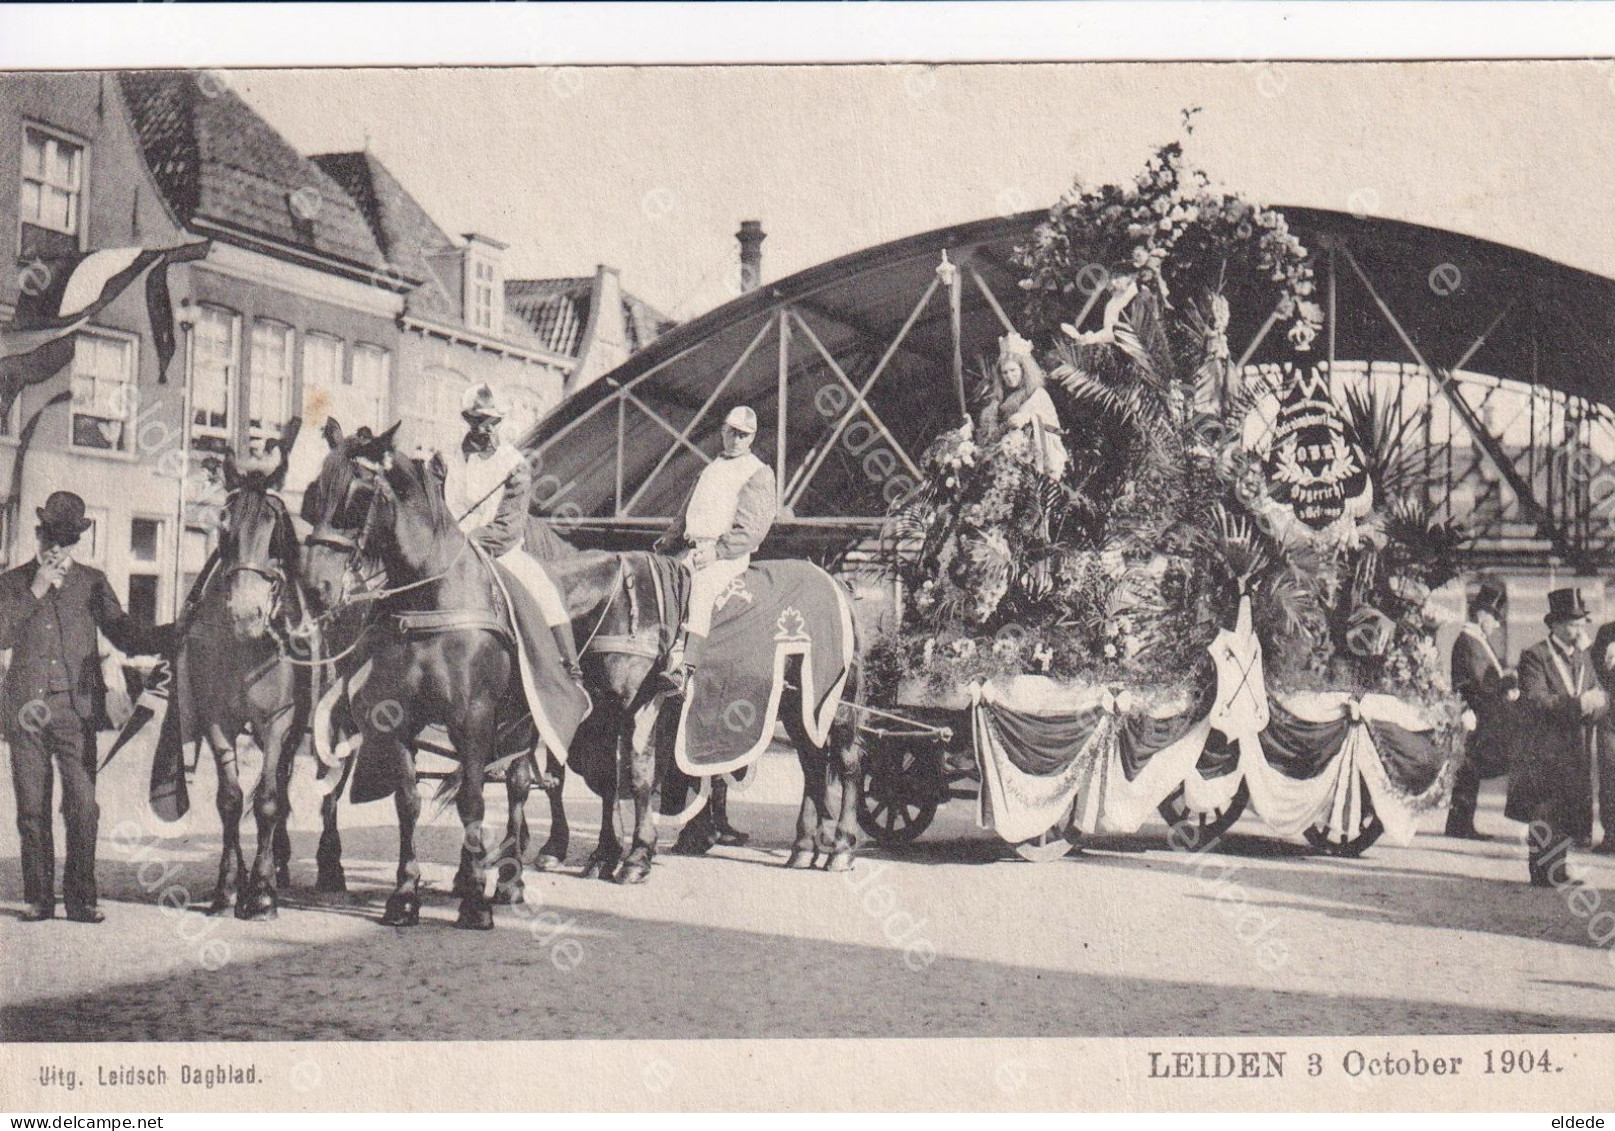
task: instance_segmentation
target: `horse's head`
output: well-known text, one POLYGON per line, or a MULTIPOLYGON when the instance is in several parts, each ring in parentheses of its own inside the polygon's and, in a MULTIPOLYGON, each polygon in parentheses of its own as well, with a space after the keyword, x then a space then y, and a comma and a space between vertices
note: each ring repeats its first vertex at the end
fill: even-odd
POLYGON ((296 533, 283 501, 273 492, 281 486, 286 471, 288 454, 300 424, 294 419, 279 442, 279 459, 274 459, 277 441, 270 441, 263 456, 239 463, 227 455, 223 469, 228 494, 221 523, 221 564, 225 586, 225 602, 235 636, 242 641, 263 638, 287 587, 292 584, 298 562, 296 533))
POLYGON ((395 552, 405 559, 419 559, 438 535, 455 527, 442 500, 443 467, 437 458, 426 464, 395 452, 397 425, 376 436, 365 427, 346 437, 337 422, 329 419, 323 431, 329 448, 317 478, 304 495, 303 516, 311 525, 303 559, 304 577, 317 602, 327 609, 341 605, 395 552))

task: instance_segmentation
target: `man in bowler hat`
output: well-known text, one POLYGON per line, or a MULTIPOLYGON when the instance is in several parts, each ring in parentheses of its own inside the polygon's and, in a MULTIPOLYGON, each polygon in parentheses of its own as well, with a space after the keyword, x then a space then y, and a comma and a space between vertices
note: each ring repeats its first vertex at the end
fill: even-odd
POLYGON ((1529 881, 1535 886, 1554 887, 1554 868, 1563 876, 1563 860, 1576 839, 1578 786, 1589 758, 1592 729, 1607 716, 1608 698, 1599 683, 1587 649, 1590 639, 1590 615, 1578 590, 1566 588, 1549 592, 1548 639, 1522 653, 1518 667, 1522 729, 1529 726, 1530 743, 1521 743, 1511 776, 1505 816, 1528 823, 1529 881))
POLYGON ((124 653, 155 654, 169 645, 173 626, 146 628, 129 619, 101 571, 73 561, 72 551, 90 525, 82 498, 71 492, 57 490, 37 512, 37 551, 35 558, 0 575, 0 650, 11 649, 12 659, 4 681, 4 732, 10 746, 24 882, 24 922, 44 921, 55 916, 55 859, 51 805, 55 771, 61 775, 63 816, 66 830, 66 862, 63 886, 68 919, 97 924, 105 918, 97 906, 95 867, 98 809, 94 795, 97 764, 96 725, 106 701, 97 631, 124 653))
POLYGON ((1467 737, 1464 757, 1455 781, 1445 831, 1448 837, 1477 840, 1487 839, 1473 826, 1481 780, 1507 773, 1512 744, 1511 727, 1513 701, 1520 697, 1514 676, 1506 670, 1493 647, 1493 639, 1502 624, 1507 592, 1497 578, 1484 577, 1468 603, 1468 617, 1453 645, 1451 657, 1451 683, 1475 721, 1467 737))

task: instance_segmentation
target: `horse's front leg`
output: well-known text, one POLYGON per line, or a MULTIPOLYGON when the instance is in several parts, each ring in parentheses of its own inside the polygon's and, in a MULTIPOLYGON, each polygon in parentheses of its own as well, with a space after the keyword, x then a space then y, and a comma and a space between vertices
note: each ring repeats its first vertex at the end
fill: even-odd
MULTIPOLYGON (((414 844, 414 833, 421 811, 413 753, 413 741, 422 724, 405 719, 397 729, 386 729, 376 720, 381 713, 372 710, 361 713, 360 717, 364 719, 363 756, 392 759, 395 788, 395 805, 399 827, 399 860, 394 891, 388 896, 381 921, 386 926, 413 926, 419 923, 421 871, 414 844)), ((398 701, 391 701, 396 712, 399 707, 398 701)))
POLYGON ((340 771, 340 776, 334 788, 321 801, 322 830, 316 855, 317 870, 316 891, 325 894, 345 893, 345 873, 341 860, 342 846, 338 823, 338 803, 352 773, 356 758, 351 756, 344 762, 340 771))
POLYGON ((508 810, 506 834, 497 854, 495 904, 523 904, 525 897, 522 869, 529 838, 525 807, 535 775, 534 764, 530 756, 523 756, 511 763, 505 774, 508 810))
POLYGON ((563 865, 569 849, 569 823, 566 816, 563 798, 566 771, 566 767, 553 759, 549 774, 555 783, 546 789, 550 811, 550 826, 546 841, 539 851, 534 863, 536 871, 555 871, 563 865))
POLYGON ((660 779, 657 769, 656 727, 661 705, 659 700, 642 706, 633 715, 631 728, 623 743, 626 765, 624 769, 633 803, 633 826, 628 837, 627 856, 617 878, 619 883, 636 884, 645 882, 649 876, 657 844, 660 779))
POLYGON ((462 856, 455 887, 461 898, 460 910, 454 926, 461 929, 492 930, 494 925, 492 907, 485 890, 488 858, 484 841, 485 798, 484 793, 486 762, 494 744, 495 730, 491 712, 474 705, 469 717, 462 725, 449 727, 451 744, 461 757, 461 781, 455 801, 463 829, 462 856))
POLYGON ((239 769, 234 743, 227 739, 222 727, 215 724, 208 727, 207 741, 215 759, 217 782, 216 806, 221 820, 222 834, 221 856, 217 881, 207 909, 211 915, 221 913, 230 907, 238 891, 245 887, 244 860, 240 844, 240 824, 244 806, 244 797, 239 778, 239 769))
POLYGON ((253 732, 258 736, 263 756, 263 767, 254 794, 254 811, 257 829, 257 847, 248 883, 238 896, 235 913, 239 919, 271 919, 277 917, 276 877, 276 856, 286 810, 285 800, 286 778, 281 764, 292 713, 289 706, 279 712, 256 712, 253 732))
POLYGON ((618 795, 616 772, 608 779, 610 783, 601 798, 601 826, 597 844, 581 874, 585 878, 613 879, 622 858, 622 848, 616 830, 616 806, 618 795))

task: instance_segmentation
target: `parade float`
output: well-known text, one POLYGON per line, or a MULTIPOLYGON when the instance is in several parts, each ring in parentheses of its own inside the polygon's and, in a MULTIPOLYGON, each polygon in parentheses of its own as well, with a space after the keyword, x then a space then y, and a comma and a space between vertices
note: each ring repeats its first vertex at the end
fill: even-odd
POLYGON ((1016 254, 1026 300, 1022 319, 978 369, 971 414, 927 448, 918 489, 891 509, 884 534, 884 563, 901 585, 902 625, 876 641, 869 661, 877 696, 894 710, 869 736, 861 817, 866 831, 887 843, 916 838, 948 797, 976 797, 979 821, 1034 860, 1062 854, 1080 834, 1133 832, 1159 811, 1179 848, 1207 848, 1249 807, 1278 835, 1303 836, 1321 850, 1355 855, 1382 835, 1405 844, 1421 811, 1446 800, 1458 712, 1442 681, 1429 594, 1451 578, 1462 531, 1430 519, 1408 421, 1374 385, 1330 375, 1309 253, 1276 212, 1214 187, 1176 143, 1160 148, 1130 185, 1072 189, 1016 254), (1289 360, 1253 367, 1230 344, 1282 334, 1289 360))

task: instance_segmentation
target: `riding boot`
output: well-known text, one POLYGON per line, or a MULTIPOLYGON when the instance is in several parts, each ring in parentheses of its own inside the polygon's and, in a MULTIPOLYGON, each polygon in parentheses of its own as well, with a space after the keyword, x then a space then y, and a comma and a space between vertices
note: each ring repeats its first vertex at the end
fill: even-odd
POLYGON ((657 675, 657 693, 677 696, 683 693, 687 680, 687 673, 685 663, 690 635, 687 628, 681 628, 676 635, 672 644, 668 651, 664 668, 657 675))
POLYGON ((551 632, 564 667, 572 679, 581 685, 583 681, 583 675, 570 622, 564 622, 551 626, 551 632))

